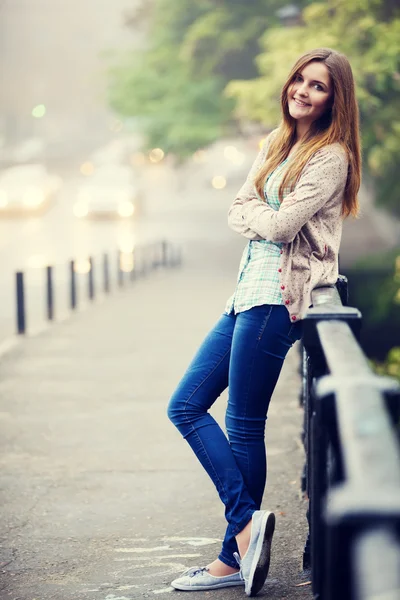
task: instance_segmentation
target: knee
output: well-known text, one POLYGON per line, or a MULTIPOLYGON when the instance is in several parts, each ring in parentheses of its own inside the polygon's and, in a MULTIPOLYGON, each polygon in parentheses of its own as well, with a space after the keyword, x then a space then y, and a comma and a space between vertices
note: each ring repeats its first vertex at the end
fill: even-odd
POLYGON ((167 411, 167 416, 170 421, 176 426, 181 422, 184 412, 184 408, 183 403, 178 400, 175 396, 172 396, 168 404, 167 411))
POLYGON ((227 413, 225 420, 226 430, 230 441, 241 443, 248 443, 264 441, 265 431, 266 417, 260 418, 233 417, 227 413))
POLYGON ((167 415, 169 419, 175 426, 179 428, 182 426, 193 422, 205 413, 193 402, 190 402, 188 398, 180 393, 175 393, 171 398, 168 404, 167 411, 167 415))

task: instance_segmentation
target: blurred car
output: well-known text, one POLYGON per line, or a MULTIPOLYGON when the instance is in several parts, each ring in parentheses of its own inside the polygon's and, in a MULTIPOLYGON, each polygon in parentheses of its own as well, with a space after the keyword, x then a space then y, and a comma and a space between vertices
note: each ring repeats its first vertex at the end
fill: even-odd
POLYGON ((61 178, 48 172, 45 166, 41 164, 26 164, 24 165, 12 166, 0 172, 0 215, 19 215, 40 214, 45 211, 54 200, 57 192, 60 189, 62 182, 61 178))
POLYGON ((89 217, 100 218, 129 218, 137 215, 140 211, 140 194, 138 182, 131 168, 117 165, 108 165, 95 170, 88 181, 86 182, 78 189, 76 201, 73 207, 73 212, 76 217, 81 218, 89 217))
POLYGON ((141 140, 140 136, 132 134, 128 136, 123 136, 113 140, 100 147, 90 155, 89 160, 92 163, 97 167, 111 165, 129 166, 131 154, 140 151, 141 140))

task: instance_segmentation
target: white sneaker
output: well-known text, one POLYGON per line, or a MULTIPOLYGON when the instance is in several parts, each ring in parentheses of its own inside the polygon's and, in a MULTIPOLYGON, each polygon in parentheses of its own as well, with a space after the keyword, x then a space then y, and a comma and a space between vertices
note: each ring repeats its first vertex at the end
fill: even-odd
POLYGON ((217 577, 210 574, 207 567, 191 567, 178 578, 171 582, 171 586, 178 590, 191 591, 208 590, 241 585, 245 583, 239 571, 238 572, 230 575, 217 577))
POLYGON ((235 557, 241 569, 241 573, 245 583, 245 593, 249 596, 255 596, 262 588, 267 577, 269 568, 272 539, 275 527, 275 517, 274 513, 266 511, 255 511, 252 516, 251 534, 249 546, 242 560, 236 552, 235 557))

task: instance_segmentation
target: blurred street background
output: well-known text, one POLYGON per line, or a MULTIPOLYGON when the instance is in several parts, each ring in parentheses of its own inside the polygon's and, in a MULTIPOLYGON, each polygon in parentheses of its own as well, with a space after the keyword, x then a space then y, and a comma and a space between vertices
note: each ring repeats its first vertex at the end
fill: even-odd
MULTIPOLYGON (((187 287, 181 301, 190 302, 191 294, 205 288, 208 267, 216 283, 221 272, 221 288, 209 297, 219 304, 209 308, 217 314, 234 285, 236 268, 245 241, 226 229, 226 211, 241 186, 265 136, 279 124, 279 94, 290 68, 301 52, 324 45, 344 52, 349 58, 355 74, 360 109, 363 146, 363 186, 360 193, 361 219, 346 221, 340 257, 341 273, 349 277, 350 303, 364 313, 362 345, 377 371, 400 378, 400 130, 399 103, 400 81, 400 15, 397 1, 332 0, 325 2, 302 0, 292 3, 279 0, 196 0, 0 0, 0 345, 15 334, 15 272, 25 273, 28 332, 33 332, 45 323, 45 267, 54 265, 56 318, 69 315, 69 261, 74 259, 80 303, 84 303, 91 256, 98 274, 103 253, 109 253, 112 285, 116 285, 118 268, 129 273, 134 266, 129 259, 135 247, 165 238, 181 245, 188 270, 187 287)), ((179 309, 179 295, 166 295, 166 312, 179 309)), ((141 290, 139 310, 144 309, 155 289, 141 290)), ((173 373, 175 381, 185 361, 180 358, 173 373)), ((118 600, 118 593, 106 598, 118 600)))
POLYGON ((279 91, 290 67, 299 54, 313 46, 331 46, 348 54, 358 86, 364 153, 364 184, 361 192, 362 220, 346 222, 341 255, 341 271, 351 277, 351 302, 364 311, 364 349, 382 365, 398 339, 400 290, 398 167, 400 152, 398 110, 400 80, 398 7, 392 0, 380 0, 369 6, 361 1, 320 3, 304 0, 291 4, 278 0, 258 0, 254 2, 190 2, 186 0, 136 0, 96 1, 2 0, 0 7, 0 70, 2 78, 0 105, 0 232, 1 288, 0 341, 15 332, 15 271, 25 270, 29 327, 39 327, 44 318, 43 295, 44 268, 54 264, 59 315, 67 311, 68 260, 75 259, 78 279, 89 270, 88 256, 131 252, 135 244, 168 235, 182 241, 219 235, 224 224, 215 220, 212 208, 217 205, 227 209, 243 180, 264 136, 279 123, 279 91))

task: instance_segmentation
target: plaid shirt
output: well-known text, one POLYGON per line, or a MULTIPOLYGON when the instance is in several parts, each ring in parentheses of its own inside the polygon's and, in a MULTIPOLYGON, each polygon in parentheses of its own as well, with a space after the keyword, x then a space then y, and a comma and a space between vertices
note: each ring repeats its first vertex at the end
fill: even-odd
MULTIPOLYGON (((225 313, 229 314, 233 311, 237 314, 258 305, 269 304, 283 304, 278 273, 282 243, 276 243, 263 240, 250 240, 244 249, 240 263, 235 293, 228 299, 225 309, 225 313)), ((270 175, 265 183, 264 192, 265 200, 273 210, 279 210, 280 206, 278 194, 283 175, 283 167, 288 159, 285 159, 270 175)), ((285 190, 283 197, 290 192, 285 190)))

